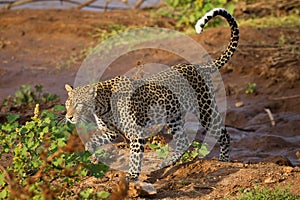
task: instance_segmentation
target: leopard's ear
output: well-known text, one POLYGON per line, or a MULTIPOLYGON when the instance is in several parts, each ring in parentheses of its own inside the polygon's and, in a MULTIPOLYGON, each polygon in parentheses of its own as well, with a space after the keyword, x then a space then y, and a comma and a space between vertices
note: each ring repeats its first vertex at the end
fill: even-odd
POLYGON ((68 84, 65 84, 65 90, 66 88, 67 92, 71 92, 73 89, 73 87, 68 84))

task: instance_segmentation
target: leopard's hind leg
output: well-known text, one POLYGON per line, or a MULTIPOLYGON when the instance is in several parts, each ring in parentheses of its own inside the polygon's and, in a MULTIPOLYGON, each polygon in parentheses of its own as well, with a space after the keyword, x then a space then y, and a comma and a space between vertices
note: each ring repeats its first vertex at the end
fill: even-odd
POLYGON ((172 155, 162 162, 161 167, 163 168, 172 165, 177 161, 178 161, 184 152, 188 149, 189 145, 189 141, 187 136, 185 132, 184 131, 184 122, 185 122, 182 116, 180 115, 174 121, 174 119, 168 122, 167 123, 176 145, 175 151, 172 154, 172 155))
POLYGON ((216 103, 213 98, 210 104, 209 106, 208 106, 204 104, 200 110, 200 122, 207 132, 208 136, 211 136, 215 138, 218 142, 220 146, 219 160, 222 161, 227 162, 231 159, 229 157, 230 140, 230 136, 227 131, 223 123, 222 117, 219 111, 216 103))
POLYGON ((221 130, 218 142, 220 143, 220 149, 219 160, 225 162, 229 162, 230 160, 229 150, 230 148, 230 136, 227 131, 224 125, 221 129, 221 130))

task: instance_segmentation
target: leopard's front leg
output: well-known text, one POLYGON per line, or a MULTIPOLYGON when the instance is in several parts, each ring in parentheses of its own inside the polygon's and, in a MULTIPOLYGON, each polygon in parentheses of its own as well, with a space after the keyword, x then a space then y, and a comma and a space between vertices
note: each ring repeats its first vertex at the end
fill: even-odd
POLYGON ((144 150, 145 140, 144 138, 134 138, 130 140, 130 156, 129 171, 127 175, 126 176, 127 180, 132 181, 137 181, 138 179, 138 177, 141 171, 142 162, 144 150))
POLYGON ((112 143, 118 136, 118 134, 113 132, 107 131, 105 132, 101 130, 102 134, 95 134, 91 137, 89 141, 85 143, 85 149, 93 153, 99 148, 104 145, 112 143))
POLYGON ((108 131, 104 132, 103 129, 101 132, 103 132, 102 134, 93 135, 89 141, 85 143, 85 150, 91 152, 92 154, 92 155, 91 159, 92 163, 100 163, 101 161, 101 156, 97 155, 97 150, 103 146, 104 145, 109 144, 114 142, 115 140, 119 135, 116 133, 112 131, 108 131))
POLYGON ((112 143, 118 138, 119 134, 117 130, 113 129, 113 130, 108 128, 101 118, 98 117, 95 113, 96 112, 92 112, 95 119, 97 125, 97 129, 96 132, 100 132, 100 134, 93 134, 89 141, 85 143, 85 149, 90 152, 93 153, 92 157, 92 161, 96 163, 97 163, 100 161, 100 157, 96 155, 96 151, 101 147, 104 145, 112 143))

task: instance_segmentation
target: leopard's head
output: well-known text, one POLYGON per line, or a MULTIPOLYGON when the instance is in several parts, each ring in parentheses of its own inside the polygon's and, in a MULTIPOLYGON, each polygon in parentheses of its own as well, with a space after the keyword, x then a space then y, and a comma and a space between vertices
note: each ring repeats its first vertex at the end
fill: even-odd
POLYGON ((65 116, 67 121, 68 121, 73 124, 75 124, 81 121, 85 121, 89 118, 91 117, 93 111, 95 106, 94 104, 95 88, 91 85, 80 87, 74 88, 66 83, 65 88, 68 93, 68 98, 65 103, 66 109, 67 111, 65 116))

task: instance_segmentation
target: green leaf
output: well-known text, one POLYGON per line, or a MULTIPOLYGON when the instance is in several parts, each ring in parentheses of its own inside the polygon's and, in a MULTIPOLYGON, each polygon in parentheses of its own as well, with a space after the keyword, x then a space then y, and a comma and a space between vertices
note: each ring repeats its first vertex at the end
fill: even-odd
POLYGON ((88 151, 84 151, 86 152, 79 152, 79 154, 80 158, 79 158, 81 162, 86 164, 90 164, 91 160, 90 159, 91 153, 88 151))
POLYGON ((43 92, 43 86, 41 85, 35 85, 34 87, 36 92, 41 93, 43 92))
POLYGON ((58 97, 60 96, 58 96, 54 94, 45 93, 44 92, 43 97, 45 100, 46 101, 51 102, 49 101, 54 101, 60 98, 58 97))
POLYGON ((229 13, 233 14, 235 7, 236 7, 235 4, 231 3, 229 5, 228 3, 227 9, 229 13))
POLYGON ((208 147, 207 149, 207 144, 202 144, 201 149, 199 151, 199 156, 203 156, 203 157, 207 155, 209 152, 208 147))
POLYGON ((33 146, 35 146, 35 142, 31 140, 26 143, 29 149, 32 149, 33 146))
POLYGON ((98 148, 95 152, 94 154, 99 158, 105 159, 109 157, 109 153, 104 151, 102 148, 98 148))
POLYGON ((55 111, 62 111, 66 110, 65 106, 59 105, 55 105, 53 109, 55 111))
POLYGON ((51 119, 48 117, 44 118, 43 121, 47 124, 51 124, 51 119))
POLYGON ((7 199, 8 195, 8 192, 6 187, 5 189, 3 189, 0 193, 0 199, 7 199))
POLYGON ((33 121, 29 121, 28 123, 27 121, 25 125, 28 130, 35 129, 36 127, 36 123, 33 121))
POLYGON ((170 2, 173 2, 172 6, 173 4, 173 7, 177 7, 179 5, 179 1, 181 0, 174 0, 170 2))
POLYGON ((192 158, 196 158, 199 154, 198 151, 192 151, 191 156, 192 158))
POLYGON ((8 97, 4 99, 2 103, 4 105, 2 106, 7 106, 9 102, 9 100, 11 97, 9 95, 8 97))
POLYGON ((105 191, 99 191, 101 192, 97 192, 97 198, 104 199, 108 198, 110 195, 110 193, 105 191))
POLYGON ((156 156, 160 158, 165 159, 167 156, 169 152, 168 143, 167 145, 163 146, 160 148, 156 150, 156 156))
POLYGON ((9 124, 6 124, 2 125, 1 129, 4 131, 8 132, 8 133, 14 130, 14 126, 12 126, 12 125, 8 123, 9 124))
POLYGON ((87 176, 88 172, 88 170, 83 168, 83 169, 80 170, 80 175, 85 176, 87 176))
POLYGON ((57 138, 57 143, 59 147, 61 147, 66 145, 65 138, 59 138, 58 140, 57 138))
POLYGON ((8 113, 7 116, 8 124, 11 124, 17 120, 20 116, 21 115, 8 113))
POLYGON ((156 144, 150 144, 149 146, 152 150, 160 148, 160 145, 156 144))
POLYGON ((196 18, 195 15, 190 15, 189 22, 193 23, 196 22, 196 18))
POLYGON ((5 148, 4 151, 6 153, 7 153, 11 150, 9 148, 5 148))
POLYGON ((57 144, 55 143, 51 143, 50 146, 49 150, 52 151, 57 149, 57 144))
POLYGON ((89 189, 86 189, 80 192, 80 196, 84 198, 84 199, 88 199, 93 192, 93 189, 91 188, 87 188, 89 189))
POLYGON ((49 131, 49 126, 47 126, 43 128, 42 133, 48 133, 49 131))
POLYGON ((5 175, 6 174, 2 173, 0 175, 0 186, 2 187, 6 184, 5 179, 5 175))
POLYGON ((109 167, 104 165, 105 164, 90 164, 88 165, 87 166, 88 169, 91 173, 91 175, 97 178, 99 178, 103 177, 104 173, 108 170, 109 167))
POLYGON ((62 165, 64 162, 64 158, 60 157, 58 158, 53 160, 52 163, 55 164, 53 165, 57 167, 62 165))

